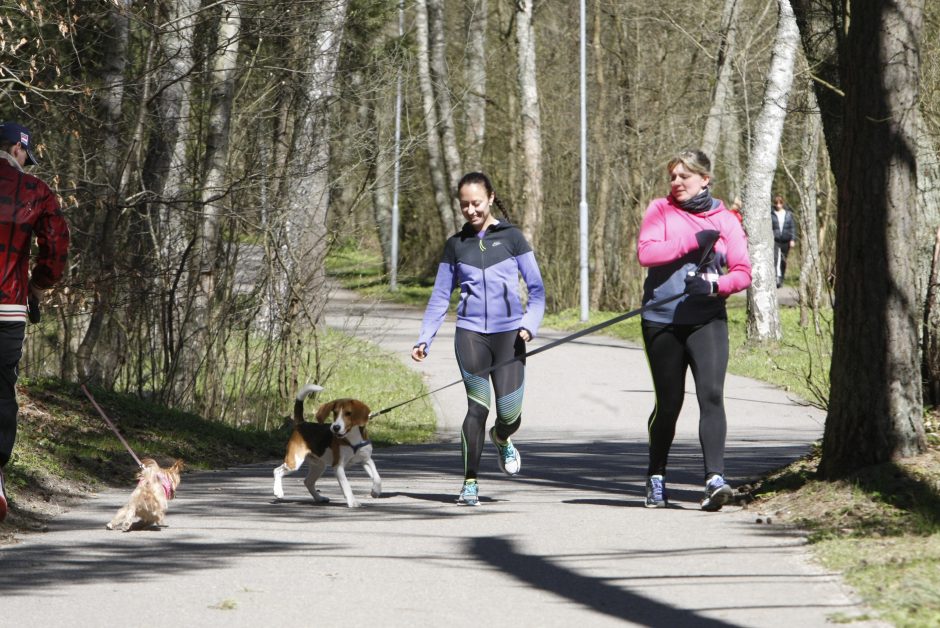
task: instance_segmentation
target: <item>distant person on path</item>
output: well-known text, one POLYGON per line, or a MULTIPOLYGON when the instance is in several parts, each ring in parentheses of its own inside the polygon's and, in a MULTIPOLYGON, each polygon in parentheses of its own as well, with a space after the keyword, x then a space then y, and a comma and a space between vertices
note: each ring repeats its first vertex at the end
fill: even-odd
POLYGON ((686 371, 691 367, 700 411, 699 438, 704 458, 704 495, 700 506, 705 511, 717 511, 732 498, 733 491, 724 478, 724 454, 727 426, 723 398, 723 389, 729 355, 726 297, 747 288, 752 282, 746 239, 741 224, 710 191, 710 159, 698 149, 682 150, 668 162, 667 170, 670 180, 670 194, 649 203, 638 236, 638 260, 648 271, 644 286, 643 305, 682 293, 686 296, 645 311, 642 316, 642 334, 655 392, 655 406, 648 420, 649 456, 646 508, 667 507, 666 473, 667 461, 685 394, 686 371))
POLYGON ((44 291, 52 287, 63 275, 70 239, 69 229, 54 193, 38 178, 24 172, 24 166, 36 164, 33 136, 27 128, 14 122, 0 123, 0 241, 4 242, 0 250, 0 352, 0 522, 6 517, 8 506, 4 482, 3 470, 11 458, 16 436, 18 407, 15 388, 28 319, 37 322, 39 302, 44 291), (34 235, 38 251, 30 267, 30 254, 34 235))
POLYGON ((782 287, 784 281, 787 265, 787 257, 790 250, 795 244, 796 238, 796 224, 792 212, 781 195, 776 195, 773 200, 773 205, 771 217, 774 241, 774 260, 776 272, 776 288, 782 287))
POLYGON ((505 216, 505 211, 486 175, 474 171, 461 178, 457 191, 465 223, 460 231, 446 241, 432 294, 427 305, 419 338, 412 351, 414 361, 424 360, 448 310, 451 292, 459 286, 460 290, 455 337, 456 357, 466 389, 468 409, 461 431, 465 481, 457 503, 472 506, 479 505, 477 476, 485 438, 484 431, 490 408, 490 379, 495 393, 496 420, 488 435, 498 451, 498 465, 508 476, 516 475, 521 470, 521 456, 510 438, 520 427, 524 385, 524 364, 525 344, 537 334, 544 313, 545 301, 543 283, 533 250, 520 231, 506 220, 498 220, 491 211, 494 204, 505 216), (528 291, 528 306, 523 309, 519 286, 520 275, 528 291), (483 376, 477 375, 498 364, 504 365, 483 376))

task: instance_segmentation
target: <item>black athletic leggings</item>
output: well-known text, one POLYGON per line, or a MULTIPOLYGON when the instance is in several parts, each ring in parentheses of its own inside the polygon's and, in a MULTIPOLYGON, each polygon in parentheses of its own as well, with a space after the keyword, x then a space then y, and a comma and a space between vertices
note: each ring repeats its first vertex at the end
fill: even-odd
POLYGON ((677 420, 684 401, 686 372, 691 367, 700 411, 699 438, 704 458, 705 477, 715 474, 724 475, 724 454, 727 426, 723 400, 723 390, 729 354, 727 320, 716 319, 701 325, 671 325, 664 328, 643 322, 643 337, 655 391, 656 405, 648 420, 649 443, 649 475, 665 475, 669 451, 674 438, 677 420))
POLYGON ((490 379, 492 381, 496 402, 496 434, 500 440, 506 440, 520 428, 524 383, 524 357, 513 361, 482 377, 474 374, 526 353, 525 343, 519 336, 518 330, 489 334, 480 333, 457 328, 455 335, 455 349, 457 361, 462 375, 468 400, 468 409, 461 431, 462 449, 465 473, 465 479, 476 478, 485 438, 485 427, 490 405, 490 379))

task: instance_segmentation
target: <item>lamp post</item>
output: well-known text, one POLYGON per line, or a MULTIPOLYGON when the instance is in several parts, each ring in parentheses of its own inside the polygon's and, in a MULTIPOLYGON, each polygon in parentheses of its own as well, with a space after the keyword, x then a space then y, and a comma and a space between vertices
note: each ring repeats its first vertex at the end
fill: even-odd
POLYGON ((588 217, 587 188, 587 144, 586 137, 587 133, 586 70, 586 55, 585 0, 580 0, 580 195, 579 214, 580 236, 580 319, 583 323, 589 319, 588 235, 589 224, 588 217))

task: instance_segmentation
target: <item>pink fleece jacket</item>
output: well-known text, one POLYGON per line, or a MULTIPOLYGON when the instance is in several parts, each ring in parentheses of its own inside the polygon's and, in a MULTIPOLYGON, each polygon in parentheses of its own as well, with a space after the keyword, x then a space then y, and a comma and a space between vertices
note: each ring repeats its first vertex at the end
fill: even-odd
MULTIPOLYGON (((710 279, 718 282, 718 296, 725 297, 747 288, 751 282, 751 267, 748 254, 746 237, 740 222, 719 200, 712 209, 697 214, 689 212, 676 205, 669 196, 652 201, 646 211, 638 238, 638 259, 641 265, 649 269, 644 289, 644 303, 682 292, 685 287, 685 275, 695 269, 701 259, 696 235, 699 231, 713 229, 719 231, 721 235, 714 248, 713 261, 700 270, 710 279)), ((712 317, 716 312, 714 297, 699 297, 692 299, 687 296, 666 306, 660 311, 651 311, 644 319, 665 323, 695 323, 712 317), (676 317, 677 309, 682 313, 676 317)), ((724 312, 724 299, 720 299, 720 312, 724 312)))

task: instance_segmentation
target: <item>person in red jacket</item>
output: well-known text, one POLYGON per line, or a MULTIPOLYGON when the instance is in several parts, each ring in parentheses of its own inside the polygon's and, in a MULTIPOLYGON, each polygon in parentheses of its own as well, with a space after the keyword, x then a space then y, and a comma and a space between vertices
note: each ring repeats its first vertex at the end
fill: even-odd
POLYGON ((5 122, 0 125, 0 522, 6 517, 8 505, 4 484, 3 469, 10 460, 16 436, 18 407, 15 388, 25 335, 27 320, 38 320, 38 304, 43 293, 54 286, 63 275, 70 241, 69 228, 55 195, 42 180, 25 172, 24 166, 36 164, 33 137, 27 128, 14 122, 5 122), (36 252, 30 268, 32 243, 35 236, 36 252))

